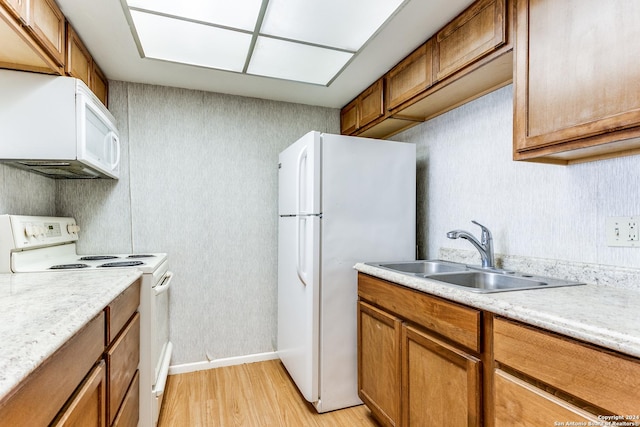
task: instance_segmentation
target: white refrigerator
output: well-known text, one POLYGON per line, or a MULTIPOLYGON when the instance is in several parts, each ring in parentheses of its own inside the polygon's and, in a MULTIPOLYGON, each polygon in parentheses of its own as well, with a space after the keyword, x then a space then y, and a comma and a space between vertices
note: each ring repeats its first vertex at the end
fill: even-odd
POLYGON ((279 154, 278 297, 278 322, 277 353, 301 393, 320 413, 361 404, 357 394, 357 272, 352 268, 356 262, 390 260, 415 260, 416 200, 416 149, 414 144, 327 134, 313 131, 307 134, 279 154))

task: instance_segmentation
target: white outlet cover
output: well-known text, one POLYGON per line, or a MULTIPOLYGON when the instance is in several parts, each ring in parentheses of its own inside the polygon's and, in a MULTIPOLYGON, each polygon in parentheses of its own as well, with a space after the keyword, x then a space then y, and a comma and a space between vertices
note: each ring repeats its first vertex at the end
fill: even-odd
POLYGON ((608 217, 606 220, 606 235, 607 245, 613 247, 640 247, 640 229, 640 215, 636 216, 628 217, 608 217))

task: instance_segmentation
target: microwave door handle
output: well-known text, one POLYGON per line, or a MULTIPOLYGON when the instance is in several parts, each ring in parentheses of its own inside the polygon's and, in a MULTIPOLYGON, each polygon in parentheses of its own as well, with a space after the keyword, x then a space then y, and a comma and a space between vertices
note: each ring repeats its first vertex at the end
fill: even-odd
POLYGON ((120 154, 121 156, 119 139, 113 131, 110 131, 107 137, 110 138, 112 148, 112 152, 113 152, 113 148, 115 148, 116 157, 114 162, 111 163, 111 168, 114 169, 117 167, 120 161, 120 154))
POLYGON ((155 297, 169 290, 171 282, 173 278, 173 273, 171 272, 167 272, 161 284, 153 288, 154 293, 155 297))

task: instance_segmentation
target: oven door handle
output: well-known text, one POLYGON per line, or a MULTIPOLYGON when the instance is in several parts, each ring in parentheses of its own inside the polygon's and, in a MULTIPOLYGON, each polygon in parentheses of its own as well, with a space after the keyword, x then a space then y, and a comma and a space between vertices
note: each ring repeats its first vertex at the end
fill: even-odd
POLYGON ((169 290, 171 281, 173 278, 173 273, 171 272, 167 272, 161 284, 153 288, 153 289, 155 296, 157 296, 169 290))

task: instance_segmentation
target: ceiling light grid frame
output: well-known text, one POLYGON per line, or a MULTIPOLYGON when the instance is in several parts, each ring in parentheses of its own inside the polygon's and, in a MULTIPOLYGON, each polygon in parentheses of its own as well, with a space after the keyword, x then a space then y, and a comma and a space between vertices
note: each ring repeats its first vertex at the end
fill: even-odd
POLYGON ((249 75, 329 87, 366 46, 410 0, 314 0, 246 0, 231 2, 222 0, 201 2, 200 9, 192 7, 192 2, 169 0, 121 0, 122 7, 141 58, 156 60, 249 75), (227 6, 236 4, 242 8, 241 14, 233 14, 227 6), (359 32, 355 27, 355 21, 363 23, 359 32))

